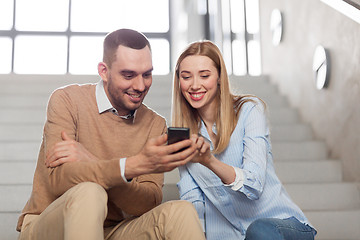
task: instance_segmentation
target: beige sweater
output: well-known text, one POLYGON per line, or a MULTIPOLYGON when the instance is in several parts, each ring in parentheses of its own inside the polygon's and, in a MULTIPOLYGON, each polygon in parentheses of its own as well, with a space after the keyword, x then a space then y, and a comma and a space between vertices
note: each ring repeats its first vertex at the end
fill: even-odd
POLYGON ((114 225, 124 218, 123 213, 138 216, 160 204, 162 199, 163 174, 142 175, 134 179, 129 183, 124 182, 120 173, 119 158, 135 155, 140 152, 148 139, 163 134, 166 130, 166 123, 164 119, 143 104, 137 111, 134 119, 123 119, 110 112, 99 114, 95 94, 95 85, 91 84, 72 85, 56 90, 52 95, 48 103, 47 118, 44 129, 43 137, 33 182, 33 187, 31 196, 24 208, 18 221, 17 230, 20 231, 25 214, 39 214, 56 199, 73 186, 79 183, 88 181, 100 184, 108 193, 108 215, 104 226, 114 225), (71 138, 79 142, 88 150, 101 160, 97 162, 76 162, 66 163, 55 168, 46 168, 45 163, 46 150, 51 148, 56 143, 61 141, 61 133, 64 129, 71 138))

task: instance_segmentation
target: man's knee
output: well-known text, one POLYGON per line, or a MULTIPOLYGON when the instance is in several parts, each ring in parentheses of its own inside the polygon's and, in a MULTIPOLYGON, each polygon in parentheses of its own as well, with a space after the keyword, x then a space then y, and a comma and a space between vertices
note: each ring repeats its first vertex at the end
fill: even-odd
POLYGON ((71 191, 69 195, 67 197, 67 203, 68 207, 71 207, 71 205, 77 205, 82 206, 82 205, 86 206, 90 205, 99 206, 106 206, 107 204, 108 197, 106 192, 104 188, 98 184, 97 183, 89 182, 85 182, 78 184, 68 191, 71 191))

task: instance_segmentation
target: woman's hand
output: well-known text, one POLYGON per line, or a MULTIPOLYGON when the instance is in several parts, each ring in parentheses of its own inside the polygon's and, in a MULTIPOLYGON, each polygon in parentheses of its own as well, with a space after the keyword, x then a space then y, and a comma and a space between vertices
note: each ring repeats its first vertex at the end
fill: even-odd
POLYGON ((236 177, 236 175, 235 171, 233 167, 224 163, 219 160, 211 153, 210 149, 210 145, 209 141, 204 139, 204 137, 195 135, 192 135, 192 139, 197 146, 198 154, 190 161, 194 163, 199 163, 203 165, 216 174, 221 180, 224 184, 229 184, 234 182, 236 177))
POLYGON ((191 162, 195 163, 199 163, 205 166, 208 166, 212 157, 211 151, 210 148, 210 143, 201 136, 196 136, 198 135, 193 134, 191 139, 193 140, 196 145, 198 150, 198 154, 193 158, 191 162))

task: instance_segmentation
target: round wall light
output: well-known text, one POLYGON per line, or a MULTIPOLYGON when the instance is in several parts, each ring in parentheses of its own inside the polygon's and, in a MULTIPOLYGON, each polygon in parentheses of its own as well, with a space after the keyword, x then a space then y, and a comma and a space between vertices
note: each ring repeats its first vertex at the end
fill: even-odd
POLYGON ((330 65, 329 64, 329 59, 328 54, 324 47, 320 45, 316 47, 313 58, 313 69, 315 80, 316 88, 320 90, 321 89, 325 88, 328 86, 329 72, 330 65))
POLYGON ((280 45, 278 44, 280 43, 282 36, 283 26, 283 22, 281 13, 279 9, 274 9, 271 14, 270 25, 270 29, 272 33, 272 42, 274 46, 280 45))

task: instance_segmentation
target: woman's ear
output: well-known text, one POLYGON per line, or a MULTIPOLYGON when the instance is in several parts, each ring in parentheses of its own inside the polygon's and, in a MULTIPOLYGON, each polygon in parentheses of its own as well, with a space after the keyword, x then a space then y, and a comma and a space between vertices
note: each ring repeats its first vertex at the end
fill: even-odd
POLYGON ((107 78, 109 69, 107 65, 105 64, 107 63, 101 62, 99 63, 98 64, 98 73, 100 77, 101 77, 103 81, 107 82, 107 78))

